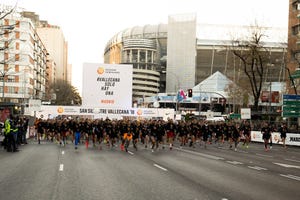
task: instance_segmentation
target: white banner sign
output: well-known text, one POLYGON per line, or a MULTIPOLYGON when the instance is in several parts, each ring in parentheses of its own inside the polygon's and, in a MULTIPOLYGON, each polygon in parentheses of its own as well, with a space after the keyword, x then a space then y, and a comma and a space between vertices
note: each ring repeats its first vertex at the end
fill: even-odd
MULTIPOLYGON (((287 133, 286 141, 286 145, 291 145, 300 146, 300 134, 292 133, 287 133)), ((258 142, 264 142, 262 138, 262 133, 259 131, 251 131, 251 141, 258 142)), ((281 137, 279 132, 273 132, 272 135, 272 142, 276 144, 277 143, 282 144, 281 137)))
POLYGON ((241 108, 241 119, 251 119, 251 109, 249 108, 241 108))
POLYGON ((83 68, 83 89, 82 93, 83 95, 83 105, 87 106, 94 106, 104 108, 127 108, 132 107, 132 75, 133 71, 132 69, 132 65, 116 64, 106 64, 88 63, 84 63, 83 68))
POLYGON ((88 115, 93 117, 91 118, 105 118, 107 117, 113 119, 121 119, 124 117, 128 117, 149 118, 160 118, 164 120, 174 119, 175 110, 173 109, 148 108, 130 108, 126 109, 112 108, 100 108, 71 106, 49 106, 43 105, 40 112, 36 113, 36 115, 39 119, 42 115, 42 118, 51 118, 56 117, 60 115, 68 116, 72 115, 73 116, 86 116, 88 115))
POLYGON ((33 111, 40 111, 41 109, 41 100, 35 99, 29 99, 28 108, 28 109, 30 112, 33 111))

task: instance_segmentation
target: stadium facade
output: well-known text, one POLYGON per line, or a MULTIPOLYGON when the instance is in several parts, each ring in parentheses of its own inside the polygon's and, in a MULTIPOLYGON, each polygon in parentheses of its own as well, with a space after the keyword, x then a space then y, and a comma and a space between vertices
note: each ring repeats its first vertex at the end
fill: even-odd
MULTIPOLYGON (((146 97, 157 95, 157 93, 171 93, 175 94, 180 88, 186 91, 199 83, 211 75, 218 71, 222 73, 237 84, 247 79, 243 71, 240 60, 233 55, 232 50, 234 40, 246 37, 250 30, 248 26, 224 25, 197 24, 196 14, 181 14, 169 16, 168 24, 138 26, 126 29, 113 36, 108 42, 105 48, 104 55, 104 62, 110 64, 133 64, 133 100, 146 97)), ((287 47, 286 40, 287 35, 286 30, 279 28, 271 28, 263 27, 266 37, 264 44, 270 53, 268 66, 266 70, 266 82, 282 82, 286 80, 285 60, 287 47)))

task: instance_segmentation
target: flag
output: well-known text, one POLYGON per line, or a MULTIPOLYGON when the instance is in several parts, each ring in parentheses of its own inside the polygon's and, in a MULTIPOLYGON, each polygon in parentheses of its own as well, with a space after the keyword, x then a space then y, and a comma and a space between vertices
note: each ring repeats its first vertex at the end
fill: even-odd
POLYGON ((183 90, 182 89, 178 91, 177 94, 177 101, 180 102, 184 99, 186 99, 186 96, 183 90))

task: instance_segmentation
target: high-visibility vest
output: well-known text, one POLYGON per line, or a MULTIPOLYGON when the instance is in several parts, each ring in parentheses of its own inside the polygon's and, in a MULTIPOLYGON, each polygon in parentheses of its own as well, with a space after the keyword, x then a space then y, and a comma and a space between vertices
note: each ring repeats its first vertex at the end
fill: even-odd
POLYGON ((10 121, 8 118, 5 122, 5 127, 4 131, 5 135, 8 135, 11 131, 11 126, 10 121))

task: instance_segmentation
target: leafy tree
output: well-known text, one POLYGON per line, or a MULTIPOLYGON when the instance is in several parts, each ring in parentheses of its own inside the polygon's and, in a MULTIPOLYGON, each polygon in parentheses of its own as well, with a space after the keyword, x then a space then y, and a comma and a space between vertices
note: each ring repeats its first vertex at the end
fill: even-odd
POLYGON ((240 59, 242 67, 244 72, 248 78, 254 101, 254 110, 258 110, 258 105, 263 83, 266 77, 267 68, 269 63, 270 50, 265 47, 262 41, 265 36, 263 28, 256 25, 251 27, 250 34, 249 38, 243 39, 237 39, 232 41, 232 51, 235 56, 240 59))
POLYGON ((50 90, 54 93, 55 93, 56 98, 54 100, 56 105, 80 105, 82 104, 82 100, 76 88, 70 84, 66 81, 62 80, 57 80, 56 83, 55 83, 50 86, 50 90))

